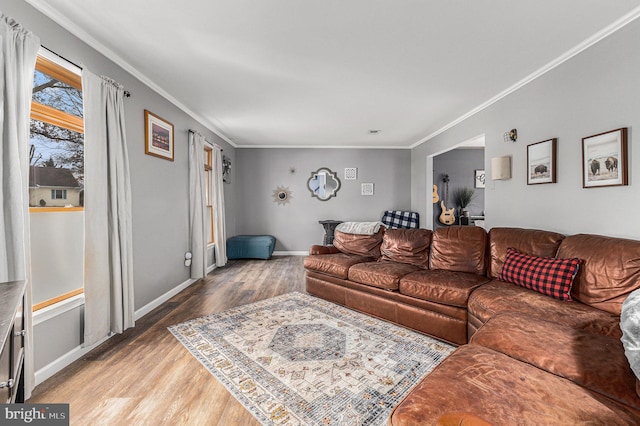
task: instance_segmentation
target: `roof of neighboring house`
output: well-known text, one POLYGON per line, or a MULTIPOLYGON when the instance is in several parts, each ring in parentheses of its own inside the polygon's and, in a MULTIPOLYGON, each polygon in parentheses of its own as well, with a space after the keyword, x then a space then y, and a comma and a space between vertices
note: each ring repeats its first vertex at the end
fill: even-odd
POLYGON ((34 187, 38 186, 43 187, 54 187, 77 188, 81 187, 69 169, 52 167, 30 166, 29 183, 29 187, 34 187))

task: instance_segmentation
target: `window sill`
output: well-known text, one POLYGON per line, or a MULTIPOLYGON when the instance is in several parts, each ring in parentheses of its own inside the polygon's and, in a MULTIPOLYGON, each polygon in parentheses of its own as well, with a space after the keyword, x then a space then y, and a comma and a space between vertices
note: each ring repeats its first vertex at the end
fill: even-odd
POLYGON ((33 322, 34 326, 47 321, 71 310, 84 305, 84 293, 64 300, 37 311, 33 313, 33 322))

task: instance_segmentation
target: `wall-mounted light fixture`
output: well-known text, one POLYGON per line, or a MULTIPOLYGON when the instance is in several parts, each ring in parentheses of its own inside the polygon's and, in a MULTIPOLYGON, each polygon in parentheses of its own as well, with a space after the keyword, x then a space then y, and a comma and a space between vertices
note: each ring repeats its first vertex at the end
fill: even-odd
POLYGON ((504 142, 516 142, 517 140, 517 130, 514 128, 507 132, 505 132, 503 136, 504 142))
POLYGON ((504 156, 502 157, 496 157, 491 159, 491 174, 492 180, 503 180, 511 178, 511 156, 504 156))

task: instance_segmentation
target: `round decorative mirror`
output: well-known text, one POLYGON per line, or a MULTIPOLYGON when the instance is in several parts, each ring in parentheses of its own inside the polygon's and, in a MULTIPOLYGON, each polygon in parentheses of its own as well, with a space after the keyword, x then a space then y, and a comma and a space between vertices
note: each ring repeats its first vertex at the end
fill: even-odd
POLYGON ((308 181, 307 185, 313 197, 315 197, 322 201, 325 201, 336 195, 341 185, 340 181, 334 172, 327 168, 321 168, 316 171, 311 173, 311 176, 308 181))

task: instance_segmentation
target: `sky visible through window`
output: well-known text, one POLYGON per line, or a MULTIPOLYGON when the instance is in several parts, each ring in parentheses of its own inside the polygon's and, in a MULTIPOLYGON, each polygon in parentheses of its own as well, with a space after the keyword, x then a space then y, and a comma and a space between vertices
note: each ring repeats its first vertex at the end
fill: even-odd
MULTIPOLYGON (((31 138, 30 165, 64 168, 69 169, 82 186, 84 175, 84 134, 61 126, 46 122, 32 119, 30 124, 31 138)), ((33 101, 82 119, 83 115, 82 95, 81 91, 36 69, 33 85, 33 101)))

